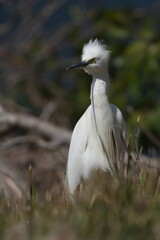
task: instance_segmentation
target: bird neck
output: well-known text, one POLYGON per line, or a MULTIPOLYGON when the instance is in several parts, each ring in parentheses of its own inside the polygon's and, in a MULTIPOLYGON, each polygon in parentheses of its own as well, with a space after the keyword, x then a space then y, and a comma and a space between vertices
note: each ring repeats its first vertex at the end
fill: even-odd
POLYGON ((102 71, 99 73, 94 74, 93 77, 93 81, 100 80, 102 80, 106 82, 106 84, 109 80, 109 75, 107 70, 103 70, 105 71, 102 71))
POLYGON ((101 93, 105 94, 105 96, 108 91, 109 83, 109 76, 108 71, 103 71, 105 72, 102 72, 98 74, 93 75, 92 84, 91 86, 90 97, 92 103, 93 99, 94 98, 95 98, 97 94, 100 95, 101 95, 101 93), (101 87, 99 90, 100 85, 101 87), (100 90, 101 88, 101 92, 100 90))
POLYGON ((104 115, 105 112, 106 114, 106 110, 107 108, 110 112, 110 105, 108 99, 107 93, 108 85, 109 81, 108 72, 104 72, 103 74, 95 75, 93 77, 93 81, 92 81, 90 97, 91 99, 91 104, 93 116, 94 121, 96 130, 100 139, 101 139, 100 132, 98 128, 99 123, 97 122, 101 114, 102 119, 104 115))

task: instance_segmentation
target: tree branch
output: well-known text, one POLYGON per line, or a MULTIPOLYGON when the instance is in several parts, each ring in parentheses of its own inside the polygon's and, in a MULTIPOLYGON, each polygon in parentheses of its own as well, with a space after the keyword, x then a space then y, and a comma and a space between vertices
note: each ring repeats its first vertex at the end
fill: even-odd
POLYGON ((69 144, 71 136, 71 132, 68 130, 64 128, 56 126, 50 123, 37 118, 28 114, 17 113, 11 112, 6 111, 1 105, 0 107, 0 124, 7 124, 10 126, 17 126, 26 129, 34 131, 39 133, 46 137, 52 139, 50 140, 54 140, 62 142, 69 144))
POLYGON ((35 136, 31 136, 33 135, 29 136, 20 136, 12 138, 0 144, 0 148, 2 149, 6 149, 9 148, 14 147, 19 144, 26 143, 31 143, 39 147, 44 148, 48 150, 53 150, 57 148, 59 146, 65 143, 63 140, 64 139, 51 141, 46 141, 35 136))

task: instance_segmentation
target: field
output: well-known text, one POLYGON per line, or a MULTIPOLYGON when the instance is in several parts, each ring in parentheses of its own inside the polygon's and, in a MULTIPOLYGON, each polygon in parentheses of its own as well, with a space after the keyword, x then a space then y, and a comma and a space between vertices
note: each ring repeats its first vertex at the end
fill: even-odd
POLYGON ((114 240, 160 240, 160 134, 160 78, 160 53, 160 23, 158 2, 149 10, 132 8, 118 9, 99 8, 96 1, 86 1, 83 10, 79 1, 72 4, 67 8, 65 4, 73 1, 40 0, 34 1, 25 1, 9 0, 0 2, 0 59, 0 118, 0 240, 97 240, 101 239, 114 240), (109 101, 117 106, 123 113, 127 126, 128 146, 129 150, 124 169, 116 180, 108 173, 94 173, 90 181, 82 186, 74 204, 67 199, 64 187, 65 172, 69 145, 72 131, 75 125, 90 103, 90 96, 91 76, 79 70, 75 71, 66 71, 67 67, 80 61, 83 45, 93 38, 103 39, 111 53, 108 69, 110 78, 109 101), (61 9, 69 16, 68 20, 60 13, 61 9), (88 2, 90 7, 85 9, 88 2))
POLYGON ((117 181, 108 173, 101 173, 93 174, 91 180, 83 190, 81 190, 79 196, 74 204, 66 200, 65 194, 63 190, 57 192, 53 190, 47 191, 43 190, 40 196, 34 184, 32 173, 32 166, 28 171, 30 193, 27 197, 22 196, 20 200, 13 198, 7 199, 1 190, 0 207, 0 232, 1 240, 29 240, 27 239, 40 240, 91 239, 128 240, 132 239, 141 240, 159 239, 160 231, 160 180, 158 168, 151 169, 149 166, 137 164, 131 169, 131 168, 117 181))

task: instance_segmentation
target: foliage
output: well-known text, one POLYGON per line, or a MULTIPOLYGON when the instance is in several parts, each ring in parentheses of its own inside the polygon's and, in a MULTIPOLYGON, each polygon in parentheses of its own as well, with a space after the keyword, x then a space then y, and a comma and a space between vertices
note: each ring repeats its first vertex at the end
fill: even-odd
MULTIPOLYGON (((0 227, 1 239, 6 240, 11 239, 34 239, 32 240, 41 239, 49 240, 52 239, 98 239, 125 240, 132 239, 143 240, 152 239, 154 240, 159 239, 160 229, 160 209, 159 205, 160 197, 159 172, 149 172, 146 168, 142 168, 133 176, 128 174, 127 178, 121 179, 118 183, 107 173, 100 179, 100 175, 92 181, 92 185, 87 192, 83 192, 81 198, 73 205, 66 202, 62 195, 55 199, 53 192, 51 198, 47 200, 47 198, 43 201, 34 196, 29 199, 25 199, 21 202, 8 201, 2 195, 0 202, 1 207, 0 211, 1 215, 0 222, 0 227)), ((45 196, 45 192, 42 194, 45 196)))
MULTIPOLYGON (((63 1, 53 1, 45 0, 37 7, 37 1, 8 1, 3 1, 0 6, 9 8, 9 17, 0 26, 1 43, 0 50, 0 56, 3 61, 0 62, 0 106, 4 105, 4 109, 17 112, 28 112, 60 126, 72 128, 89 104, 89 93, 91 78, 81 71, 66 72, 65 68, 80 59, 81 51, 83 44, 93 37, 103 38, 112 52, 109 67, 109 71, 111 79, 109 100, 118 106, 124 114, 130 136, 137 122, 141 128, 140 142, 146 151, 153 146, 158 148, 160 128, 159 122, 160 116, 160 100, 159 95, 160 83, 159 79, 160 73, 159 66, 160 54, 159 17, 146 12, 128 9, 119 11, 90 9, 87 14, 77 7, 70 8, 71 21, 63 24, 55 29, 54 20, 55 11, 60 8, 63 1), (140 114, 140 123, 137 119, 140 114)), ((12 187, 14 181, 20 188, 20 184, 27 184, 26 196, 21 200, 17 201, 13 199, 9 200, 1 188, 0 201, 0 238, 4 240, 12 239, 19 240, 31 239, 35 240, 68 239, 93 239, 130 240, 134 239, 141 240, 159 239, 160 231, 160 188, 159 169, 149 170, 145 167, 133 168, 134 174, 128 174, 117 182, 108 175, 101 179, 95 178, 89 191, 81 196, 75 205, 66 202, 60 187, 65 169, 68 146, 49 150, 33 144, 34 137, 31 142, 23 142, 1 149, 1 172, 4 168, 8 171, 3 180, 10 177, 9 182, 12 187), (30 171, 30 179, 28 179, 28 168, 33 165, 33 177, 30 171), (26 197, 28 193, 28 181, 30 185, 30 197, 26 197)), ((35 135, 34 131, 14 127, 9 129, 5 126, 1 126, 1 141, 13 143, 17 135, 26 137, 29 131, 30 136, 35 135)), ((136 132, 136 141, 140 132, 136 132)), ((140 147, 136 145, 136 150, 140 147)))
MULTIPOLYGON (((159 17, 142 11, 129 9, 123 10, 88 10, 87 15, 77 6, 70 9, 71 18, 71 22, 60 26, 56 32, 51 26, 53 17, 56 13, 56 9, 62 7, 59 3, 46 1, 43 5, 38 8, 33 2, 29 9, 26 4, 15 3, 13 12, 17 17, 15 22, 11 21, 9 30, 5 32, 2 43, 1 54, 3 61, 0 65, 1 73, 1 83, 0 90, 2 99, 6 98, 23 107, 37 115, 41 114, 48 102, 53 101, 56 106, 54 112, 49 119, 60 125, 73 128, 77 120, 89 104, 90 77, 80 71, 70 72, 65 71, 65 67, 79 60, 83 44, 91 38, 97 37, 104 40, 108 45, 108 48, 112 51, 111 58, 109 65, 109 71, 111 79, 110 92, 110 101, 118 106, 122 111, 127 121, 127 127, 131 133, 133 129, 137 118, 140 114, 143 128, 148 128, 158 139, 160 131, 159 125, 160 105, 159 90, 160 86, 159 75, 160 48, 159 33, 159 17)), ((160 146, 149 140, 150 136, 142 131, 140 139, 143 146, 146 149, 160 146)))
MULTIPOLYGON (((112 51, 110 64, 109 65, 109 71, 111 79, 110 90, 110 101, 117 105, 123 112, 127 121, 128 130, 132 132, 137 118, 140 114, 142 125, 148 128, 159 138, 160 133, 159 122, 159 112, 160 100, 159 95, 160 83, 159 79, 160 73, 159 68, 160 54, 159 27, 159 18, 150 14, 136 10, 112 11, 108 11, 104 10, 99 12, 95 11, 92 13, 92 17, 94 28, 92 35, 104 39, 107 44, 109 49, 112 51)), ((142 131, 141 139, 141 143, 144 147, 151 148, 154 144, 146 138, 146 136, 142 131)), ((81 27, 77 32, 81 36, 83 36, 81 27)), ((82 89, 87 89, 86 79, 82 84, 86 86, 82 89)), ((86 41, 89 39, 87 34, 86 41)), ((80 45, 82 41, 80 38, 80 45)))

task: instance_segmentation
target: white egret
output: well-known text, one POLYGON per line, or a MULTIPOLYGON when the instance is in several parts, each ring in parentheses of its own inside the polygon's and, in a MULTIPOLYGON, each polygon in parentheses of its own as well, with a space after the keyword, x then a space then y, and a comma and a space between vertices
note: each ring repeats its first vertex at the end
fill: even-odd
POLYGON ((73 65, 66 69, 72 69, 79 68, 84 69, 87 73, 92 75, 93 80, 92 80, 90 96, 91 100, 91 104, 79 120, 74 128, 71 140, 69 151, 66 175, 66 180, 68 187, 68 191, 73 196, 75 191, 82 179, 88 179, 90 176, 93 170, 97 170, 110 171, 115 177, 120 165, 120 161, 123 161, 125 150, 124 144, 126 132, 125 131, 125 122, 121 112, 116 106, 109 103, 107 92, 109 85, 109 77, 107 67, 110 53, 107 49, 104 43, 97 40, 90 40, 89 43, 84 45, 82 53, 82 62, 76 65, 73 65))

